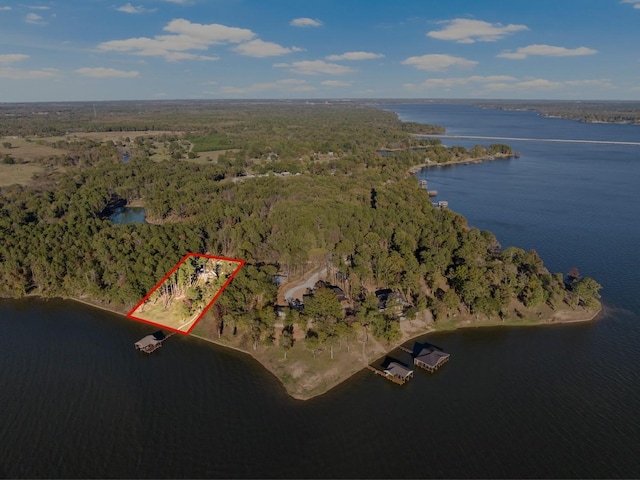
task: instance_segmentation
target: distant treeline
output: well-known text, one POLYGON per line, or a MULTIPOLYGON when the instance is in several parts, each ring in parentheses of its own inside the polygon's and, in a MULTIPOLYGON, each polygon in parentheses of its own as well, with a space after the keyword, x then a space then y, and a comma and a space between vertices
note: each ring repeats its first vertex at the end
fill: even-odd
POLYGON ((585 122, 594 123, 619 123, 640 125, 640 102, 590 102, 586 101, 540 102, 522 102, 511 101, 489 104, 480 104, 484 107, 488 107, 509 110, 519 109, 534 110, 545 116, 573 119, 585 122))

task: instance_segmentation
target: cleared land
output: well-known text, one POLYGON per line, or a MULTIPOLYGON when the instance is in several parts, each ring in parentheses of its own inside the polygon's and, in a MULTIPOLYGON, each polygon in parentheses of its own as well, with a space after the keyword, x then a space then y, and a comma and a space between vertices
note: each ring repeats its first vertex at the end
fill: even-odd
POLYGON ((45 168, 40 165, 26 163, 28 164, 18 164, 8 165, 0 164, 0 187, 2 187, 16 184, 25 185, 31 182, 33 175, 44 172, 45 168))
POLYGON ((8 155, 24 162, 32 162, 52 156, 58 156, 67 152, 62 149, 58 149, 44 143, 45 139, 43 138, 34 139, 30 137, 26 138, 10 136, 12 137, 2 137, 0 140, 0 156, 8 155), (10 143, 12 147, 6 148, 3 144, 10 143))
POLYGON ((145 301, 130 313, 130 317, 150 322, 163 327, 183 332, 187 332, 218 295, 233 274, 240 268, 241 264, 236 261, 215 259, 193 256, 187 258, 174 273, 167 278, 152 291, 145 301))

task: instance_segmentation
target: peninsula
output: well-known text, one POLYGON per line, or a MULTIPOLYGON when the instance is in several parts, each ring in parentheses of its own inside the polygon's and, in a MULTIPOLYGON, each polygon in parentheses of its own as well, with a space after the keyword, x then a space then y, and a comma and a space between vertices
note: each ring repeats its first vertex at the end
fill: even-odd
POLYGON ((34 105, 39 112, 50 111, 58 120, 31 115, 20 105, 3 124, 3 166, 12 177, 0 190, 0 230, 5 241, 0 247, 0 295, 11 297, 30 295, 71 297, 122 313, 133 307, 187 252, 242 259, 246 264, 193 331, 195 335, 251 354, 275 374, 294 398, 308 398, 321 394, 406 340, 435 330, 488 325, 526 325, 592 319, 599 309, 598 283, 575 272, 550 274, 535 251, 502 246, 491 233, 470 227, 462 216, 447 209, 436 209, 409 170, 424 163, 473 162, 485 157, 511 154, 509 146, 445 147, 436 140, 415 137, 441 128, 401 123, 395 114, 353 102, 191 102, 102 103, 100 110, 111 114, 95 117, 92 104, 34 105), (107 216, 113 205, 133 205, 144 207, 147 223, 115 224, 107 216))

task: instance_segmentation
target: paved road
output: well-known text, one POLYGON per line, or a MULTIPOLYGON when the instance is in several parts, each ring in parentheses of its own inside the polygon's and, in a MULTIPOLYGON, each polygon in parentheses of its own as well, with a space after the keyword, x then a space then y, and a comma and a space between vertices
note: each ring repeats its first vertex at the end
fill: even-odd
POLYGON ((303 293, 306 293, 307 288, 313 288, 314 286, 320 278, 325 276, 327 272, 327 268, 325 267, 312 275, 303 283, 298 283, 292 286, 287 290, 285 291, 284 296, 285 300, 292 299, 297 299, 302 300, 303 293))

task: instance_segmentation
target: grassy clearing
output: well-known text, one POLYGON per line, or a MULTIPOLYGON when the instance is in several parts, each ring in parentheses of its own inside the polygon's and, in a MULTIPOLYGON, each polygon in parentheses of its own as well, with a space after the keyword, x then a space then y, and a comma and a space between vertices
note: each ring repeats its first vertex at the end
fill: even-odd
POLYGON ((65 154, 65 150, 58 149, 47 145, 37 143, 37 140, 18 137, 2 137, 0 140, 0 156, 9 155, 20 161, 31 162, 52 156, 57 156, 65 154), (2 144, 6 142, 11 143, 11 148, 5 148, 2 144))
POLYGON ((165 134, 168 135, 175 135, 180 136, 184 134, 184 132, 178 131, 120 131, 116 132, 79 132, 68 135, 62 138, 69 140, 74 138, 87 139, 91 139, 97 141, 122 141, 126 138, 132 139, 140 137, 157 137, 165 134))
POLYGON ((198 153, 198 159, 193 159, 189 160, 201 163, 207 162, 217 162, 218 158, 222 155, 228 152, 235 153, 239 151, 239 149, 226 149, 228 150, 205 151, 198 153))
POLYGON ((25 185, 31 182, 34 174, 45 172, 44 166, 33 164, 26 164, 18 164, 8 165, 0 164, 0 187, 2 187, 16 184, 25 185))

